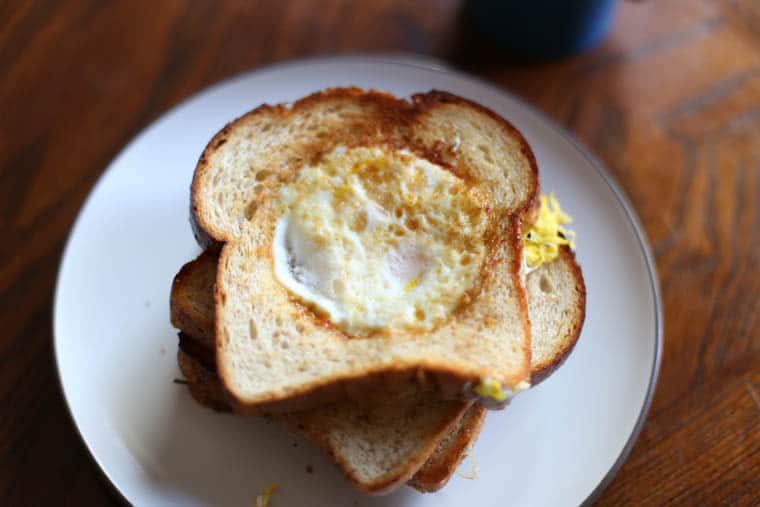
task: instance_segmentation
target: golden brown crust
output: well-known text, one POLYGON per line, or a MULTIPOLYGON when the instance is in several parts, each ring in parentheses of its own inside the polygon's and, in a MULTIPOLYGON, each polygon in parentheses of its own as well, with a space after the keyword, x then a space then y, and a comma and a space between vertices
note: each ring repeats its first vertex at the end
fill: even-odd
POLYGON ((206 308, 213 308, 212 290, 215 276, 217 259, 216 255, 207 251, 202 253, 194 260, 185 264, 175 276, 173 280, 170 296, 170 317, 172 325, 192 336, 198 337, 213 336, 215 324, 213 311, 198 311, 196 305, 206 308), (195 296, 189 301, 187 295, 195 296))
MULTIPOLYGON (((379 402, 397 393, 408 391, 410 387, 419 391, 430 393, 438 399, 459 400, 471 401, 474 395, 462 389, 463 375, 457 370, 446 370, 435 364, 422 364, 413 368, 403 365, 396 367, 388 367, 365 371, 362 375, 338 377, 322 383, 313 383, 299 392, 289 393, 285 399, 250 406, 236 398, 233 393, 226 391, 227 396, 230 400, 236 412, 247 415, 286 413, 300 411, 343 400, 353 400, 368 403, 379 402)), ((479 377, 472 377, 464 381, 470 385, 479 382, 479 377)))
POLYGON ((511 229, 510 237, 514 242, 513 247, 515 254, 512 260, 511 273, 514 288, 518 293, 519 308, 523 329, 527 339, 523 345, 523 352, 528 358, 528 368, 531 369, 532 351, 532 333, 529 316, 528 309, 527 295, 525 287, 521 279, 523 241, 521 237, 521 226, 519 218, 514 218, 510 225, 511 229))
POLYGON ((571 269, 574 281, 576 294, 579 294, 580 302, 577 306, 578 315, 572 320, 573 327, 566 340, 562 343, 562 348, 557 349, 551 358, 541 363, 532 366, 531 382, 533 386, 544 380, 560 366, 564 363, 574 348, 579 338, 585 320, 586 306, 586 288, 585 283, 581 269, 575 257, 575 253, 567 246, 563 246, 560 250, 560 258, 564 259, 566 263, 571 269))

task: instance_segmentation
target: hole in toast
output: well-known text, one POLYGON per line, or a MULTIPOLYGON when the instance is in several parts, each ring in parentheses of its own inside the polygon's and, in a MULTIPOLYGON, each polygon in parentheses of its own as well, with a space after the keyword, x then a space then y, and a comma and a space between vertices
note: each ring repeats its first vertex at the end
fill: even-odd
POLYGON ((351 224, 351 230, 358 233, 363 232, 367 228, 369 221, 367 212, 364 210, 360 210, 354 217, 354 219, 351 224))
POLYGON ((478 145, 478 148, 482 154, 484 159, 489 163, 493 163, 493 159, 489 149, 488 146, 484 145, 480 144, 482 145, 478 145))
POLYGON ((269 177, 273 174, 271 171, 263 170, 257 173, 255 177, 256 181, 261 181, 269 177))
POLYGON ((540 278, 539 285, 540 290, 544 293, 549 294, 553 292, 553 288, 550 280, 544 275, 543 274, 540 278))
POLYGON ((405 220, 405 224, 408 229, 414 231, 418 229, 420 224, 418 220, 415 218, 410 217, 405 220))
POLYGON ((257 201, 254 200, 249 203, 246 207, 244 211, 245 218, 250 221, 254 215, 258 205, 257 201))
POLYGON ((249 322, 249 335, 250 339, 255 340, 257 339, 257 328, 255 323, 254 320, 250 319, 249 322))

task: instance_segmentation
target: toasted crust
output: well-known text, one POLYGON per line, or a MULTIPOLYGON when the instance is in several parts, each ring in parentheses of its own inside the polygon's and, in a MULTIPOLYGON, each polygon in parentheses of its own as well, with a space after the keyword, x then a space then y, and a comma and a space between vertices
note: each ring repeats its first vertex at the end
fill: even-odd
POLYGON ((214 314, 214 304, 212 295, 216 275, 217 255, 210 251, 204 251, 193 261, 184 265, 173 279, 170 298, 170 318, 173 326, 191 336, 208 340, 207 345, 213 348, 215 323, 214 314), (191 294, 206 294, 206 297, 187 298, 191 294))

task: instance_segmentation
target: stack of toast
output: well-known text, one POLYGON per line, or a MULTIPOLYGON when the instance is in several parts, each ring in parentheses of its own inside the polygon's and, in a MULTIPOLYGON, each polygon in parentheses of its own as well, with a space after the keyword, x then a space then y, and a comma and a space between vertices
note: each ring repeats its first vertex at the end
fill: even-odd
POLYGON ((171 321, 179 332, 178 363, 193 399, 210 408, 245 415, 269 414, 325 451, 356 488, 367 493, 386 493, 406 483, 420 491, 433 492, 444 486, 477 437, 488 409, 502 409, 513 395, 543 380, 567 358, 579 337, 585 314, 585 285, 573 252, 574 237, 564 226, 570 221, 552 197, 540 197, 536 160, 523 136, 507 121, 477 103, 437 90, 402 100, 381 92, 345 88, 321 91, 289 105, 263 105, 227 125, 209 143, 196 166, 191 193, 191 224, 204 253, 180 268, 171 290, 171 321))

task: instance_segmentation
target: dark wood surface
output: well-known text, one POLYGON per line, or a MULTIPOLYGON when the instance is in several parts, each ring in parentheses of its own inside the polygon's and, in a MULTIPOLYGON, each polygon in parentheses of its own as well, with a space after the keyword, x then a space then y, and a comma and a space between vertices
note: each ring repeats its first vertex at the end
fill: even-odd
POLYGON ((760 6, 754 1, 665 0, 622 4, 611 35, 596 49, 571 59, 547 63, 520 63, 471 33, 459 15, 459 2, 351 1, 194 2, 166 1, 103 2, 95 1, 0 2, 0 322, 0 505, 105 504, 117 502, 79 441, 62 400, 52 359, 51 310, 55 278, 62 247, 76 213, 99 174, 129 139, 170 107, 219 79, 284 59, 349 51, 402 51, 432 55, 496 83, 531 102, 569 128, 608 166, 633 200, 655 251, 664 299, 665 338, 661 377, 648 420, 625 465, 600 499, 602 505, 757 505, 760 501, 760 6))

